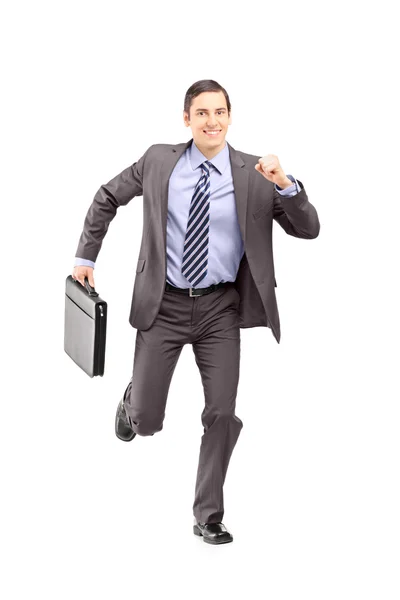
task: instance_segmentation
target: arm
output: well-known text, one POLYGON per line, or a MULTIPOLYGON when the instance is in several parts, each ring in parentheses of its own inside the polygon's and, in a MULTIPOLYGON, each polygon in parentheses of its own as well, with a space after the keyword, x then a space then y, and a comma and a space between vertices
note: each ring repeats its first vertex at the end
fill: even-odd
POLYGON ((285 231, 286 233, 295 237, 307 239, 313 239, 318 236, 320 229, 320 225, 317 212, 315 208, 309 201, 303 185, 300 180, 295 180, 293 176, 289 175, 287 177, 296 183, 284 189, 280 188, 275 185, 274 194, 274 212, 273 217, 285 231))
POLYGON ((101 247, 103 239, 107 232, 110 223, 115 216, 119 206, 126 205, 133 197, 142 195, 143 191, 143 170, 145 158, 150 148, 146 152, 139 160, 112 179, 106 184, 102 185, 95 195, 91 205, 86 215, 82 232, 75 255, 76 256, 75 263, 79 260, 83 260, 86 266, 93 266, 101 247))
POLYGON ((276 184, 274 184, 275 186, 275 190, 279 192, 281 195, 286 196, 292 196, 299 192, 300 192, 301 189, 297 181, 292 175, 288 174, 287 176, 292 182, 293 180, 293 184, 288 187, 284 188, 282 188, 276 184))

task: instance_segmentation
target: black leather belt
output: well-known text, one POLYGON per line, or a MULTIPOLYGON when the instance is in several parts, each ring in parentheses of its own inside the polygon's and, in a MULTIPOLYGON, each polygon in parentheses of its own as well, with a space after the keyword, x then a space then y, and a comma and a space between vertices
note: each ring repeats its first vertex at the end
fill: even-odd
POLYGON ((221 287, 226 286, 233 283, 231 282, 221 282, 217 284, 213 284, 206 288, 179 288, 172 285, 167 282, 166 281, 165 290, 184 294, 192 297, 201 296, 212 292, 221 287))

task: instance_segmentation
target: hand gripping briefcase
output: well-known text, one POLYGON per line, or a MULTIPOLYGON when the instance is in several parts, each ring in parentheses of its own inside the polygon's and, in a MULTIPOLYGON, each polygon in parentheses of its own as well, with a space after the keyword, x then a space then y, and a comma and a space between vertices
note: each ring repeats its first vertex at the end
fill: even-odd
POLYGON ((105 359, 107 311, 107 304, 89 283, 85 276, 85 287, 79 282, 73 279, 72 274, 66 277, 65 300, 64 345, 64 350, 75 363, 91 377, 96 376, 103 376, 105 359))

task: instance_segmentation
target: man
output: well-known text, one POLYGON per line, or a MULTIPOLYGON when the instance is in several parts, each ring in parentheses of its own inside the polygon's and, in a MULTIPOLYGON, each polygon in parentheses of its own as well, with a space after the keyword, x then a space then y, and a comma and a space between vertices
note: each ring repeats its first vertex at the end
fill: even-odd
POLYGON ((202 416, 204 431, 201 443, 193 509, 195 534, 212 544, 231 542, 233 538, 222 522, 224 512, 223 487, 230 458, 243 424, 235 413, 240 357, 240 328, 268 326, 279 344, 280 326, 275 293, 275 281, 272 248, 272 223, 274 218, 290 236, 308 239, 317 238, 320 227, 317 212, 308 200, 303 184, 284 172, 276 155, 269 154, 261 158, 235 150, 225 139, 231 120, 231 105, 227 91, 214 80, 200 80, 186 91, 183 116, 185 126, 191 128, 193 138, 189 142, 177 144, 155 144, 136 162, 99 189, 86 216, 76 255, 73 277, 84 286, 84 277, 94 287, 93 268, 106 232, 119 207, 127 204, 133 197, 143 195, 143 234, 137 265, 129 322, 137 331, 132 377, 118 406, 116 417, 116 436, 128 442, 138 435, 152 435, 162 429, 167 397, 171 379, 183 346, 188 343, 192 345, 204 388, 205 406, 202 416))

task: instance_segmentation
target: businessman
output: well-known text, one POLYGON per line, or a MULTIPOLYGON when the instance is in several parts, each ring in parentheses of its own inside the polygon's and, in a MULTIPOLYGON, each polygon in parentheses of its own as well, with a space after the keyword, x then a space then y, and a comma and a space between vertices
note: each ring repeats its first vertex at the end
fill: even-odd
POLYGON ((272 225, 274 219, 290 236, 312 240, 319 235, 320 225, 316 209, 309 201, 302 182, 285 173, 277 156, 272 154, 259 157, 236 150, 225 139, 232 120, 230 99, 225 89, 214 80, 199 80, 190 87, 185 94, 183 115, 184 125, 191 128, 192 138, 187 142, 176 144, 154 144, 134 163, 98 190, 87 213, 77 249, 73 277, 83 285, 85 276, 94 288, 93 269, 106 232, 119 207, 126 205, 134 197, 143 195, 143 233, 136 270, 129 322, 137 330, 132 377, 117 407, 115 429, 118 439, 130 441, 137 435, 149 436, 162 430, 171 378, 184 345, 191 343, 203 385, 205 404, 201 417, 203 426, 193 508, 193 532, 209 544, 230 543, 234 538, 223 523, 224 508, 223 487, 230 459, 243 425, 235 412, 240 360, 240 328, 264 326, 269 328, 279 344, 280 340, 280 324, 275 292, 276 283, 272 247, 272 225))

